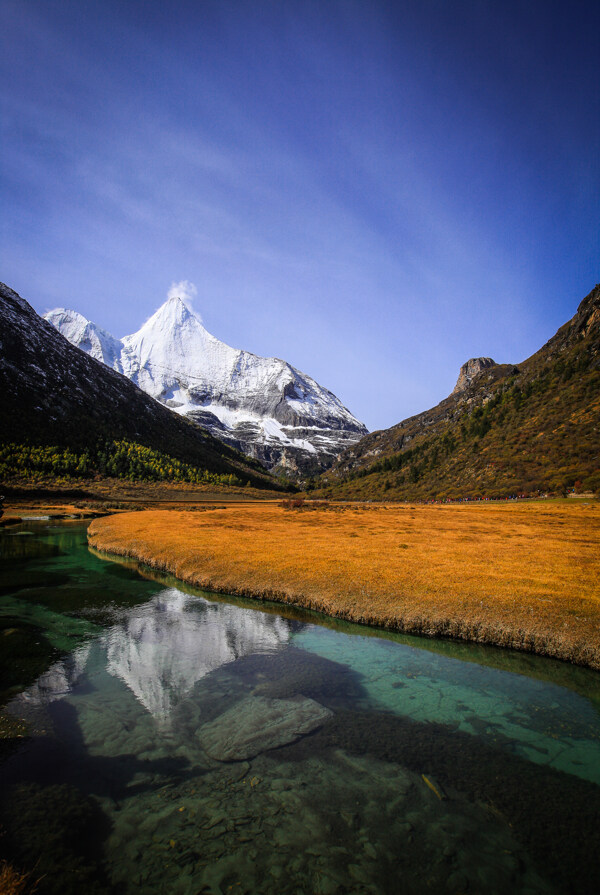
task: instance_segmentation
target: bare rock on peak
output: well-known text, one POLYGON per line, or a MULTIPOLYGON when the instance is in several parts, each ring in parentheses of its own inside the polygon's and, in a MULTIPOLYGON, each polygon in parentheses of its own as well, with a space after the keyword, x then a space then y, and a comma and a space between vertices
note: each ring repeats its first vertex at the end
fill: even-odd
POLYGON ((492 358, 486 357, 470 358, 466 363, 461 366, 457 382, 452 394, 456 394, 465 390, 471 383, 476 376, 486 369, 497 366, 497 364, 492 358))

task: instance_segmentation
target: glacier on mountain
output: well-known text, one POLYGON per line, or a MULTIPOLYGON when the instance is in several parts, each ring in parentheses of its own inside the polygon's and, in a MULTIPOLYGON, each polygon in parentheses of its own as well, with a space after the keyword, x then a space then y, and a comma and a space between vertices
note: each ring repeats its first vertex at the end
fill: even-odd
POLYGON ((283 360, 258 356, 246 351, 232 348, 216 338, 205 329, 199 316, 180 297, 172 296, 133 334, 119 340, 75 311, 59 309, 46 313, 45 318, 72 343, 96 359, 126 376, 151 396, 177 412, 190 417, 223 441, 258 459, 268 468, 294 475, 317 472, 329 466, 337 454, 366 434, 367 430, 333 394, 283 360))

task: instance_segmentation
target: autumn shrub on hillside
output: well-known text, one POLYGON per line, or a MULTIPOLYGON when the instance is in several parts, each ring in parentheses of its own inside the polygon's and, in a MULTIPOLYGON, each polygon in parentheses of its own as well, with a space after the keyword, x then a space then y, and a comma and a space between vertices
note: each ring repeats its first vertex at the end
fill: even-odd
POLYGON ((26 444, 7 443, 0 445, 0 478, 6 480, 20 476, 26 476, 34 480, 47 476, 79 479, 92 477, 97 474, 108 477, 133 481, 158 482, 187 482, 195 484, 205 484, 239 486, 243 483, 234 474, 218 474, 183 462, 171 456, 140 444, 123 440, 107 440, 98 442, 93 449, 86 449, 78 453, 68 448, 53 446, 34 446, 26 444))

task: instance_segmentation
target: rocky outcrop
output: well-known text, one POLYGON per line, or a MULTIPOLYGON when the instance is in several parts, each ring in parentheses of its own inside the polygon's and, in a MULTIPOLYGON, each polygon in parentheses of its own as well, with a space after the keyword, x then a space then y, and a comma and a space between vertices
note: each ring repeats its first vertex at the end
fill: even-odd
POLYGON ((491 358, 487 357, 470 358, 466 363, 461 366, 457 382, 453 390, 452 394, 456 394, 462 392, 470 386, 476 376, 485 370, 497 366, 496 362, 491 358))

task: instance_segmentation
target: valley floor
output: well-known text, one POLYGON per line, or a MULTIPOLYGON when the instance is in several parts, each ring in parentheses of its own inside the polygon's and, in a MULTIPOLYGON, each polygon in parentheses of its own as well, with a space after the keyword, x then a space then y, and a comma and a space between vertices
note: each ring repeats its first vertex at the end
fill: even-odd
POLYGON ((0 495, 4 495, 3 509, 5 514, 0 519, 0 526, 14 523, 31 516, 48 515, 52 518, 70 517, 85 518, 125 510, 138 510, 159 506, 166 509, 173 509, 210 503, 236 503, 281 498, 281 492, 254 488, 220 487, 164 482, 133 482, 107 478, 73 481, 60 484, 51 479, 35 484, 20 481, 0 482, 0 495))
POLYGON ((576 501, 466 505, 354 504, 312 504, 292 501, 197 507, 201 511, 157 510, 121 514, 94 520, 89 529, 89 544, 98 550, 131 557, 206 590, 294 604, 358 623, 422 635, 469 640, 533 652, 600 669, 600 502, 576 501))

